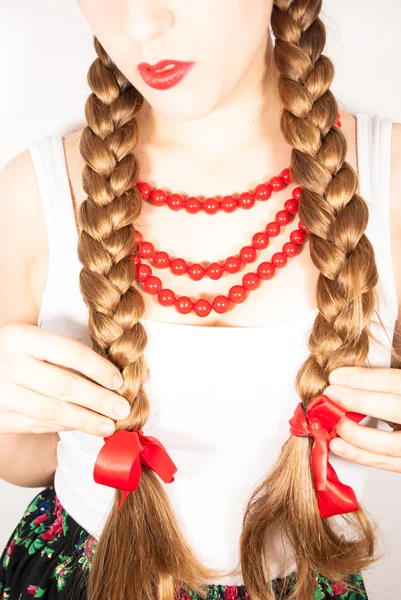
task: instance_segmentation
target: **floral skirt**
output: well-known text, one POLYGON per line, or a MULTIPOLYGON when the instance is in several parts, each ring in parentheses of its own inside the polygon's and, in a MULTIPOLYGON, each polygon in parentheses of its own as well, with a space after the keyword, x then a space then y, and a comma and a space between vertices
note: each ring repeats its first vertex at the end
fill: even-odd
MULTIPOLYGON (((96 550, 97 541, 70 516, 62 506, 55 492, 54 486, 49 486, 35 496, 24 512, 23 516, 11 536, 0 558, 0 600, 26 600, 34 598, 44 598, 54 600, 86 600, 86 585, 92 557, 96 550)), ((361 572, 350 575, 350 582, 358 586, 359 592, 347 590, 345 581, 330 582, 317 572, 314 600, 368 600, 361 572)), ((214 585, 209 585, 207 600, 251 600, 244 585, 214 585)), ((283 593, 285 599, 295 587, 295 572, 284 577, 273 580, 274 589, 283 593)), ((177 600, 202 600, 196 593, 183 587, 178 593, 177 600)))

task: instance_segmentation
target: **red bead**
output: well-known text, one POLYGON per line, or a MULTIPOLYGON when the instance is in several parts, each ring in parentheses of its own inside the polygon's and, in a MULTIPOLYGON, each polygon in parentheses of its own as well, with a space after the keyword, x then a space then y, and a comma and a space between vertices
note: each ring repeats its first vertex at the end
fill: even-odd
POLYGON ((143 241, 143 237, 141 232, 138 230, 136 230, 135 233, 135 242, 133 243, 137 244, 141 243, 143 241))
POLYGON ((186 273, 188 269, 188 265, 184 259, 180 258, 176 258, 171 261, 170 266, 171 272, 175 275, 182 275, 186 273))
POLYGON ((287 185, 291 183, 291 180, 290 169, 286 168, 288 169, 284 169, 280 174, 280 176, 284 181, 286 185, 287 185))
POLYGON ((162 283, 160 279, 159 278, 152 275, 148 277, 147 277, 143 283, 144 288, 148 293, 153 294, 158 294, 162 287, 162 283))
POLYGON ((187 314, 192 311, 193 305, 193 304, 189 297, 182 296, 176 300, 175 305, 178 311, 182 314, 187 314))
POLYGON ((292 193, 292 198, 298 201, 301 199, 302 188, 300 187, 295 187, 292 193))
POLYGON ((276 221, 282 226, 286 225, 290 222, 291 216, 290 218, 290 213, 286 210, 281 210, 276 213, 276 221))
POLYGON ((197 281, 201 280, 204 276, 205 272, 205 268, 201 265, 196 263, 194 263, 189 266, 187 273, 188 275, 192 280, 197 281))
POLYGON ((150 194, 152 190, 152 188, 148 183, 144 182, 139 182, 141 183, 137 183, 137 187, 142 195, 145 199, 148 199, 150 194))
POLYGON ((298 225, 299 229, 301 229, 304 233, 309 234, 310 234, 310 232, 308 228, 300 221, 299 221, 298 225))
POLYGON ((136 270, 136 278, 141 282, 142 282, 152 274, 152 271, 149 265, 143 264, 139 264, 136 270))
POLYGON ((149 196, 149 199, 152 204, 156 206, 162 206, 166 204, 166 200, 167 196, 165 192, 162 190, 158 189, 151 192, 149 196))
POLYGON ((184 200, 182 196, 179 194, 172 194, 167 197, 167 201, 166 202, 170 209, 177 211, 183 208, 184 204, 184 200))
POLYGON ((256 187, 254 192, 255 198, 259 201, 264 201, 268 200, 271 196, 273 189, 271 185, 267 184, 261 184, 256 187))
POLYGON ((244 275, 242 279, 243 287, 247 290, 251 291, 257 289, 261 283, 260 278, 256 273, 248 273, 244 275))
POLYGON ((165 268, 169 267, 170 263, 170 259, 169 254, 163 251, 159 251, 154 253, 152 261, 153 261, 154 266, 158 267, 159 268, 165 268))
POLYGON ((201 317, 205 317, 210 314, 211 310, 212 310, 212 306, 208 300, 204 299, 198 299, 193 305, 193 309, 198 316, 201 317))
POLYGON ((138 255, 134 255, 134 263, 137 265, 141 264, 141 257, 138 255))
POLYGON ((284 188, 285 184, 284 180, 280 177, 274 177, 269 180, 269 183, 272 187, 274 192, 276 192, 280 191, 284 188))
POLYGON ((233 212, 237 207, 238 203, 237 199, 232 196, 228 195, 222 198, 220 203, 222 211, 229 213, 233 212))
POLYGON ((225 296, 222 295, 216 296, 212 302, 212 307, 214 311, 220 314, 222 314, 228 311, 230 307, 231 303, 229 299, 225 296))
POLYGON ((229 298, 233 303, 238 304, 244 302, 247 296, 247 292, 245 288, 244 287, 239 285, 236 285, 231 287, 228 293, 229 298))
POLYGON ((283 252, 287 257, 291 258, 297 255, 299 251, 297 244, 293 242, 288 242, 283 245, 283 252))
POLYGON ((176 299, 174 292, 170 289, 163 289, 159 291, 158 296, 158 300, 161 305, 166 307, 169 306, 173 305, 175 303, 176 299))
POLYGON ((257 256, 257 252, 255 248, 252 246, 244 246, 240 251, 240 258, 242 262, 247 264, 252 262, 256 260, 257 256))
POLYGON ((152 243, 148 242, 144 242, 140 244, 138 254, 139 254, 141 258, 150 259, 152 258, 154 251, 154 247, 152 243))
POLYGON ((184 202, 184 206, 185 210, 191 214, 195 214, 202 210, 202 204, 198 198, 194 197, 188 197, 184 202))
POLYGON ((291 214, 295 214, 297 212, 298 208, 298 201, 292 198, 286 201, 283 208, 291 214))
POLYGON ((211 197, 206 199, 205 199, 203 203, 203 209, 205 213, 209 214, 213 214, 217 213, 220 209, 220 204, 215 198, 211 197))
POLYGON ((216 280, 220 279, 223 275, 225 270, 223 266, 221 264, 214 262, 215 263, 210 263, 206 269, 206 271, 205 275, 211 279, 216 280))
POLYGON ((225 260, 224 265, 225 270, 230 273, 235 273, 239 271, 241 267, 241 259, 237 256, 230 256, 225 260))
POLYGON ((305 239, 305 235, 303 231, 299 229, 296 229, 291 232, 290 236, 290 240, 295 243, 299 245, 304 243, 305 239))
POLYGON ((284 253, 280 252, 276 252, 278 253, 273 254, 272 259, 271 258, 273 264, 278 268, 282 268, 286 265, 287 261, 287 257, 284 253))
POLYGON ((258 232, 253 236, 252 240, 252 244, 255 248, 259 250, 264 249, 268 246, 269 239, 268 235, 264 232, 258 232))
POLYGON ((257 269, 257 273, 262 280, 268 280, 272 278, 274 276, 275 272, 275 265, 270 262, 263 262, 261 263, 260 263, 257 269))
POLYGON ((252 208, 255 203, 255 197, 252 193, 245 192, 240 195, 238 199, 238 203, 240 207, 244 209, 248 209, 252 208))
POLYGON ((278 236, 281 230, 280 224, 279 224, 276 222, 270 222, 266 227, 266 231, 269 236, 270 237, 274 237, 278 236))

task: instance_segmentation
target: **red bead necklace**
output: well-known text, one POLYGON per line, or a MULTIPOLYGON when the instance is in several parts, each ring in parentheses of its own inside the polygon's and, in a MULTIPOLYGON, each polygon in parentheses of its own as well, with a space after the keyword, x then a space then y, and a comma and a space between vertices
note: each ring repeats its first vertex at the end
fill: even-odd
MULTIPOLYGON (((182 258, 171 258, 167 252, 156 252, 152 243, 144 240, 140 231, 136 230, 135 241, 138 252, 132 255, 136 265, 136 279, 143 284, 143 289, 148 293, 156 296, 160 306, 174 306, 182 314, 187 314, 192 311, 199 317, 207 317, 212 310, 220 314, 227 312, 233 304, 240 304, 246 300, 249 292, 258 288, 263 280, 268 280, 273 277, 277 268, 283 268, 289 259, 299 254, 299 248, 306 240, 305 235, 311 232, 299 221, 298 228, 291 232, 289 239, 283 246, 281 252, 274 253, 270 261, 260 262, 255 272, 248 272, 242 278, 242 285, 233 285, 226 295, 218 295, 210 302, 203 297, 193 301, 188 296, 176 296, 172 289, 162 287, 161 279, 153 275, 152 267, 142 263, 142 259, 151 260, 156 268, 169 268, 174 275, 188 274, 191 279, 198 281, 205 276, 216 280, 221 278, 225 272, 234 273, 238 272, 243 264, 248 264, 256 260, 257 251, 267 247, 269 238, 279 236, 282 226, 289 223, 292 215, 297 214, 302 188, 298 187, 293 190, 291 199, 286 200, 283 210, 276 213, 275 221, 268 223, 264 231, 254 234, 251 245, 243 247, 238 255, 229 257, 222 262, 209 263, 205 267, 199 263, 189 264, 182 258)), ((254 205, 256 200, 269 200, 273 191, 280 191, 291 182, 290 169, 284 169, 278 177, 274 177, 266 184, 259 184, 252 193, 246 192, 235 198, 231 196, 225 196, 219 201, 215 198, 208 198, 203 201, 193 195, 185 199, 179 194, 168 194, 162 190, 153 188, 149 184, 138 179, 136 183, 143 197, 155 206, 165 206, 175 211, 183 209, 194 215, 202 210, 208 214, 215 214, 220 211, 232 212, 238 208, 249 209, 254 205)), ((341 127, 339 112, 334 125, 341 127)))
MULTIPOLYGON (((249 292, 258 288, 262 280, 267 280, 273 277, 277 268, 283 268, 287 263, 287 259, 299 254, 298 247, 304 243, 305 237, 302 242, 288 242, 283 245, 282 252, 274 253, 270 262, 266 261, 259 264, 256 272, 248 272, 242 278, 242 285, 234 285, 229 290, 227 296, 221 295, 216 296, 211 303, 206 298, 200 298, 195 301, 186 296, 177 297, 171 289, 163 288, 160 278, 154 276, 150 266, 141 264, 137 266, 136 279, 142 283, 145 291, 156 296, 159 303, 163 306, 170 306, 174 305, 181 314, 187 314, 193 310, 197 316, 202 317, 209 315, 212 309, 219 314, 227 312, 232 304, 239 304, 245 301, 249 292)), ((309 233, 299 221, 299 230, 294 231, 309 233)))
MULTIPOLYGON (((171 258, 167 252, 161 251, 156 252, 152 243, 144 240, 140 231, 136 229, 136 241, 139 245, 138 258, 150 260, 156 268, 169 268, 174 275, 180 275, 187 274, 192 280, 199 281, 205 276, 215 280, 220 279, 225 272, 234 273, 238 272, 243 264, 250 264, 256 260, 258 251, 266 248, 269 242, 269 238, 278 236, 281 230, 281 226, 287 225, 291 221, 291 216, 297 212, 302 189, 298 187, 293 190, 291 199, 285 201, 283 210, 277 212, 274 221, 268 223, 263 231, 258 232, 253 235, 251 245, 244 246, 236 256, 230 256, 222 262, 213 262, 204 266, 198 263, 189 264, 182 258, 171 258)), ((289 245, 304 243, 304 233, 300 230, 295 230, 291 233, 289 245)), ((137 259, 139 273, 146 273, 145 265, 141 265, 141 261, 137 259)))
POLYGON ((143 198, 155 206, 166 206, 172 210, 176 211, 184 209, 191 214, 195 214, 201 211, 211 215, 221 211, 228 213, 232 212, 239 208, 246 209, 250 209, 254 205, 256 200, 263 201, 268 200, 273 192, 281 191, 284 187, 290 183, 290 174, 289 169, 284 169, 279 176, 273 177, 265 184, 258 185, 253 192, 247 192, 240 194, 238 198, 228 195, 219 200, 213 197, 209 197, 202 201, 197 196, 192 196, 185 198, 180 194, 167 194, 164 190, 153 188, 150 184, 137 179, 136 184, 141 193, 143 198))

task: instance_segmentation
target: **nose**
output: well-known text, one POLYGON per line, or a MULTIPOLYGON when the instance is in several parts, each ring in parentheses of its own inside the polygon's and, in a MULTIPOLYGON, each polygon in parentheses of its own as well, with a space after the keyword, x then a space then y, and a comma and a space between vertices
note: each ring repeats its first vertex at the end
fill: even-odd
POLYGON ((124 9, 122 15, 122 31, 135 42, 146 42, 166 33, 174 24, 174 14, 167 8, 165 0, 126 0, 124 4, 124 9))

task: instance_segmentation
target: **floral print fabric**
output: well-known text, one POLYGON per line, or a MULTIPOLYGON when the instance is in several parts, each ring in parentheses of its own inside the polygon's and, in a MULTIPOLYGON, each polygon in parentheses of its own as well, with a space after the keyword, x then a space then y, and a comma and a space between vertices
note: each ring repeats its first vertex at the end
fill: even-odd
MULTIPOLYGON (((33 598, 43 598, 53 600, 86 600, 85 589, 91 562, 96 550, 97 541, 71 517, 61 505, 53 486, 49 486, 34 497, 11 536, 0 558, 0 600, 29 600, 33 598)), ((361 573, 351 575, 350 581, 358 586, 359 592, 348 590, 345 581, 330 582, 317 573, 314 600, 367 600, 368 598, 361 573)), ((207 600, 252 600, 244 585, 219 585, 215 584, 208 587, 207 600)), ((283 599, 295 588, 295 572, 283 578, 273 580, 275 590, 284 590, 283 599)), ((197 594, 183 586, 177 595, 177 600, 202 600, 197 594)))

